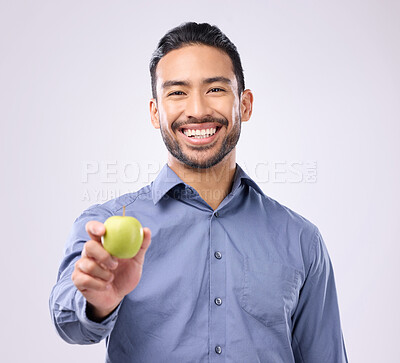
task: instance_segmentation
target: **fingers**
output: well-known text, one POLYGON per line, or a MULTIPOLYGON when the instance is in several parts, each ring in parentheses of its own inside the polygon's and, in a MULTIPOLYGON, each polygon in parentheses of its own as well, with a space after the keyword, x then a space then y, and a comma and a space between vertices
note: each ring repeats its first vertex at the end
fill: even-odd
POLYGON ((145 227, 143 228, 144 236, 143 242, 141 248, 142 249, 144 249, 146 251, 150 245, 151 241, 151 230, 149 228, 145 227))
POLYGON ((96 261, 102 268, 107 269, 114 270, 118 265, 118 260, 112 256, 105 250, 101 244, 93 240, 89 240, 91 241, 86 242, 83 248, 82 253, 82 257, 87 257, 96 261))
POLYGON ((143 264, 145 255, 146 252, 151 243, 151 233, 150 229, 145 227, 144 229, 143 227, 144 236, 143 241, 141 247, 139 251, 134 258, 135 259, 140 263, 143 264))
POLYGON ((106 230, 104 224, 98 221, 90 221, 85 225, 86 230, 90 237, 90 239, 99 242, 101 242, 101 236, 103 236, 104 235, 106 230))
POLYGON ((110 282, 104 281, 105 280, 95 278, 92 276, 82 272, 79 268, 76 267, 71 277, 74 284, 77 288, 78 290, 83 291, 90 290, 103 291, 108 290, 111 286, 110 287, 110 282))
POLYGON ((76 262, 75 266, 79 271, 91 276, 91 277, 102 280, 106 282, 111 283, 114 277, 113 273, 108 269, 101 266, 95 261, 93 259, 87 258, 82 258, 76 262))
POLYGON ((76 287, 81 291, 91 290, 102 291, 108 289, 114 278, 113 270, 118 266, 118 262, 103 248, 101 244, 91 239, 90 241, 86 242, 82 251, 82 256, 75 264, 75 268, 71 277, 76 287))
MULTIPOLYGON (((99 241, 92 239, 85 243, 81 254, 81 258, 76 262, 74 271, 71 277, 75 285, 80 291, 91 290, 95 290, 100 291, 108 289, 114 278, 113 270, 115 270, 118 266, 118 262, 116 258, 111 256, 103 247, 99 241)), ((86 229, 92 238, 98 237, 103 234, 102 231, 103 224, 99 222, 93 221, 86 224, 86 229)))

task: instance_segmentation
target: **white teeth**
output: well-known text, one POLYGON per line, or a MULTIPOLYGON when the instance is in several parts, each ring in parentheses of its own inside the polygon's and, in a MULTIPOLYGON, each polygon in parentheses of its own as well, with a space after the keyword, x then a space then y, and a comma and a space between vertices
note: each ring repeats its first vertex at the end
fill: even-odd
POLYGON ((185 129, 183 132, 187 137, 202 138, 210 137, 216 133, 216 128, 212 128, 208 129, 185 129))

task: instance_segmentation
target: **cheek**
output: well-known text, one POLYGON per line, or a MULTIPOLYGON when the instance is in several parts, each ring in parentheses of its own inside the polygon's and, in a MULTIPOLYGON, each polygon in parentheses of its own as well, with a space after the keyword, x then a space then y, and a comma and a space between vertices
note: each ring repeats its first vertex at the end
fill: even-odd
POLYGON ((174 101, 176 102, 164 102, 162 106, 163 112, 169 119, 174 118, 178 116, 184 112, 185 106, 184 102, 178 102, 174 101))
POLYGON ((216 99, 214 104, 213 107, 215 111, 224 117, 228 119, 228 121, 233 121, 238 118, 238 114, 240 111, 240 104, 239 99, 238 99, 232 95, 231 97, 227 97, 223 99, 220 100, 216 99))
POLYGON ((163 108, 163 117, 166 121, 170 125, 181 117, 184 112, 185 109, 182 104, 177 103, 179 102, 174 102, 174 104, 170 103, 165 104, 163 108))
POLYGON ((239 101, 240 100, 236 100, 233 105, 231 115, 232 115, 232 119, 233 121, 238 120, 240 120, 241 116, 241 105, 239 101))
POLYGON ((230 122, 231 122, 233 114, 234 115, 236 111, 237 110, 233 110, 231 102, 221 102, 217 100, 213 100, 209 102, 210 111, 212 112, 212 116, 214 117, 221 118, 221 117, 225 118, 230 122))
POLYGON ((176 104, 172 104, 166 103, 159 108, 159 112, 160 122, 164 125, 170 127, 171 124, 178 119, 181 114, 182 114, 181 107, 176 104))

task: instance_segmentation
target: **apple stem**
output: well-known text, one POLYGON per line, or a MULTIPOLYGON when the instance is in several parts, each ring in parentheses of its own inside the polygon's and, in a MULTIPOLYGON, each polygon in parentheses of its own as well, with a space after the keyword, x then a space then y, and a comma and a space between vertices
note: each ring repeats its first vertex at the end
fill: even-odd
POLYGON ((123 206, 123 216, 125 216, 125 206, 123 206))

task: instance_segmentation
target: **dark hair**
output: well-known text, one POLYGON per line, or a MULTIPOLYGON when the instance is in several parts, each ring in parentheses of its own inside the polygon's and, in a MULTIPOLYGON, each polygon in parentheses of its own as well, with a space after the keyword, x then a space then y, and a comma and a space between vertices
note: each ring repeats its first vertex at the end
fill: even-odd
POLYGON ((152 56, 150 63, 150 68, 151 82, 153 98, 156 98, 156 69, 161 58, 171 51, 178 49, 186 45, 203 44, 217 48, 225 52, 231 58, 234 73, 237 79, 239 95, 245 88, 243 71, 239 54, 236 47, 229 39, 217 26, 213 26, 207 23, 186 22, 177 27, 173 28, 164 35, 159 42, 157 47, 152 56))

